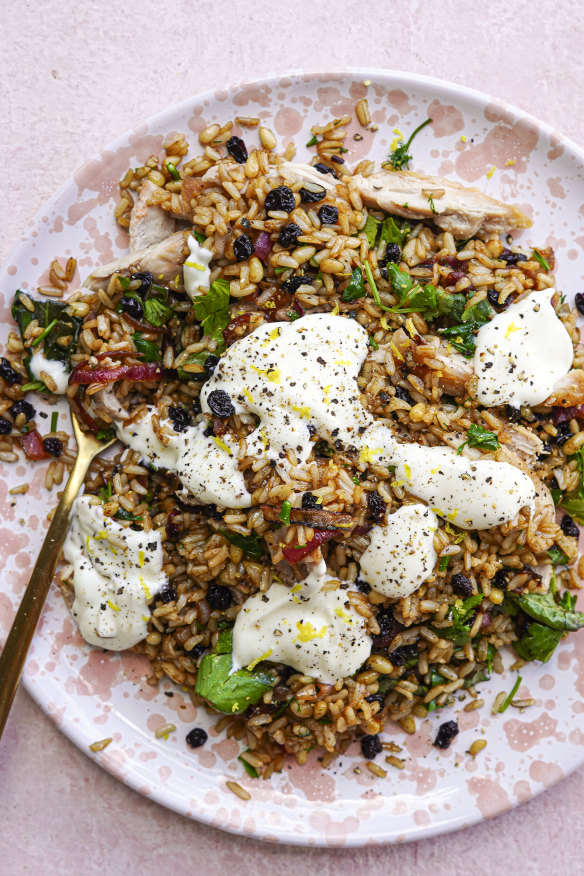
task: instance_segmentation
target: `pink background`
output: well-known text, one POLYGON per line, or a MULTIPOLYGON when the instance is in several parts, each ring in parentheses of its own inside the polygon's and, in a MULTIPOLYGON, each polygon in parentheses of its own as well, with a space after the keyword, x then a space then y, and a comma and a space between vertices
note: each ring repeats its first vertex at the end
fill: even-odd
MULTIPOLYGON (((483 90, 521 107, 584 144, 584 104, 581 60, 584 13, 568 0, 542 0, 536 5, 516 0, 491 0, 481 21, 476 4, 454 0, 416 0, 385 2, 338 0, 334 3, 220 0, 204 6, 183 0, 165 5, 148 0, 104 3, 46 0, 41 8, 27 0, 3 0, 0 11, 0 78, 4 93, 0 114, 0 138, 6 182, 0 204, 0 260, 4 260, 26 222, 84 159, 148 116, 189 95, 236 80, 255 78, 292 69, 327 70, 366 64, 433 75, 483 90)), ((507 873, 522 869, 534 874, 565 870, 579 874, 584 868, 584 773, 582 769, 539 798, 498 819, 462 832, 405 846, 333 851, 270 846, 220 833, 171 813, 124 787, 94 765, 62 736, 23 691, 19 693, 0 748, 0 870, 5 874, 36 873, 155 874, 168 867, 222 874, 235 865, 242 874, 354 873, 383 874, 391 872, 425 874, 507 873)))

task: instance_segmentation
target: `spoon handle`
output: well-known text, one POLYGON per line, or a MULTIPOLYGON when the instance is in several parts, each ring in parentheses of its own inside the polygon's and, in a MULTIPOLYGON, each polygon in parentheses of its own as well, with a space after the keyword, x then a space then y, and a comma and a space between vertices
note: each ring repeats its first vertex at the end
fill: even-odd
POLYGON ((79 451, 70 475, 54 514, 20 605, 7 638, 4 648, 0 656, 0 738, 1 738, 19 681, 29 648, 37 626, 55 572, 61 549, 67 533, 72 505, 81 487, 95 452, 84 453, 79 451))

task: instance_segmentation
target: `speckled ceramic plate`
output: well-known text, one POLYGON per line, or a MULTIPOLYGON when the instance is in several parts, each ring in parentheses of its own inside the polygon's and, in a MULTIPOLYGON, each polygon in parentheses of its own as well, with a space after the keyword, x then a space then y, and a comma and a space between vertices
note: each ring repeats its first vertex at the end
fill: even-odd
MULTIPOLYGON (((519 696, 536 698, 536 705, 522 713, 512 710, 493 718, 488 706, 498 691, 510 688, 513 678, 507 673, 480 688, 487 707, 467 714, 458 702, 453 711, 462 731, 448 751, 439 751, 430 744, 443 715, 430 715, 411 737, 390 724, 384 736, 404 746, 405 768, 378 779, 364 768, 356 746, 330 769, 322 772, 315 756, 304 768, 291 764, 269 783, 249 778, 237 760, 238 744, 216 733, 202 709, 198 712, 178 688, 169 697, 143 683, 148 664, 134 653, 108 654, 90 648, 82 642, 57 590, 52 591, 28 659, 24 678, 27 689, 69 738, 88 754, 91 742, 112 736, 112 744, 94 757, 101 766, 143 794, 190 817, 230 831, 276 842, 337 846, 410 840, 458 828, 503 812, 549 787, 584 761, 584 734, 579 726, 584 708, 584 636, 572 635, 547 665, 525 667, 519 696), (209 726, 209 743, 193 752, 185 744, 185 734, 195 725, 209 726), (228 780, 237 780, 252 796, 242 802, 225 787, 228 780), (475 760, 465 754, 472 742, 482 737, 489 744, 475 760), (155 730, 170 721, 178 728, 168 739, 155 739, 155 730)), ((222 123, 238 115, 258 116, 276 132, 281 148, 293 139, 303 160, 313 122, 353 113, 356 102, 367 95, 376 133, 352 126, 347 161, 354 163, 367 155, 379 160, 386 155, 396 127, 407 133, 430 115, 434 122, 414 141, 415 169, 452 177, 516 204, 534 219, 534 227, 520 237, 522 243, 554 246, 560 287, 570 296, 581 289, 584 266, 584 152, 558 134, 522 112, 479 93, 436 80, 399 73, 365 70, 342 74, 293 74, 210 92, 167 110, 118 140, 81 168, 29 225, 0 275, 3 333, 9 330, 11 298, 16 287, 35 289, 53 257, 76 256, 81 277, 126 249, 126 234, 113 223, 118 180, 128 168, 160 152, 164 133, 183 130, 198 151, 197 133, 212 121, 222 123)), ((43 490, 45 465, 17 463, 0 471, 0 548, 0 637, 4 637, 32 567, 54 499, 43 490), (8 489, 31 479, 27 495, 9 496, 8 489)), ((243 135, 250 145, 256 142, 257 133, 246 128, 243 135)), ((67 412, 62 409, 61 422, 66 428, 67 412)))

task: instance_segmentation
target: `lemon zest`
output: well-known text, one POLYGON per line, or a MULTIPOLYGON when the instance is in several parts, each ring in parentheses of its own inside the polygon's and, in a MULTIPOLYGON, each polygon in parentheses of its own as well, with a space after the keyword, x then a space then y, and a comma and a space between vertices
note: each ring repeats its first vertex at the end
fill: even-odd
POLYGON ((120 607, 118 606, 110 600, 107 600, 107 605, 113 610, 117 612, 121 611, 120 607))
POLYGON ((220 438, 216 436, 213 436, 213 440, 219 448, 220 448, 226 452, 230 455, 232 455, 232 451, 231 450, 225 442, 220 438))
POLYGON ((292 410, 300 414, 301 418, 310 419, 311 410, 309 406, 305 405, 300 406, 298 405, 292 405, 292 410))
POLYGON ((359 463, 370 463, 374 461, 374 455, 379 454, 383 452, 383 448, 371 448, 366 444, 361 450, 359 458, 359 463))
POLYGON ((521 326, 516 326, 513 321, 511 321, 505 333, 505 338, 509 338, 511 334, 516 332, 521 331, 521 326))
POLYGON ((323 639, 326 634, 328 625, 324 624, 318 632, 310 621, 297 621, 296 625, 298 632, 298 636, 293 641, 293 643, 299 642, 306 643, 317 638, 323 639))
POLYGON ((272 647, 270 649, 247 665, 247 670, 252 671, 261 661, 266 660, 271 656, 273 652, 272 647))

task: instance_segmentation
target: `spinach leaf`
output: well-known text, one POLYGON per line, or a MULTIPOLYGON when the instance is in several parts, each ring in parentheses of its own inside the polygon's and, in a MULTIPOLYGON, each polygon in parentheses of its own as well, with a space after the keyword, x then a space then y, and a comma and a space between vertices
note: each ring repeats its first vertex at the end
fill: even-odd
POLYGON ((560 506, 564 510, 573 518, 581 524, 584 524, 584 448, 580 448, 578 452, 569 458, 576 460, 580 474, 580 482, 577 489, 569 493, 563 494, 558 490, 553 490, 552 494, 555 504, 560 506))
POLYGON ((533 593, 526 593, 515 597, 521 609, 533 619, 555 630, 568 631, 576 631, 584 626, 584 612, 575 611, 576 597, 566 591, 558 604, 555 600, 551 591, 545 594, 533 593))
POLYGON ((356 300, 365 297, 365 291, 362 270, 357 266, 352 272, 351 279, 349 283, 342 293, 341 300, 346 302, 356 300))
POLYGON ((243 550, 246 555, 254 559, 260 559, 264 556, 266 548, 264 540, 253 534, 246 536, 221 528, 220 532, 230 543, 243 550))
POLYGON ((225 347, 223 332, 230 322, 229 305, 229 282, 223 279, 214 280, 207 294, 193 298, 193 306, 196 318, 201 324, 205 334, 219 341, 217 352, 222 352, 225 347))
POLYGON ((382 223, 380 242, 399 244, 400 248, 405 244, 413 225, 406 219, 400 219, 389 215, 382 223))
POLYGON ((432 122, 432 118, 428 118, 416 128, 410 136, 407 142, 399 144, 389 155, 389 162, 394 170, 408 169, 409 163, 412 159, 412 155, 407 152, 413 140, 422 129, 432 122))
POLYGON ((264 693, 274 686, 276 678, 275 673, 256 670, 241 669, 231 674, 232 664, 232 629, 221 631, 215 650, 202 658, 197 674, 195 693, 203 697, 219 711, 229 714, 241 714, 251 705, 255 705, 264 693))
POLYGON ((34 308, 32 312, 24 305, 20 297, 21 293, 19 289, 14 296, 12 307, 12 316, 16 321, 22 337, 27 327, 33 319, 38 320, 38 324, 45 330, 41 338, 36 339, 34 346, 42 342, 43 353, 46 358, 53 361, 58 361, 70 368, 70 357, 75 348, 83 320, 69 314, 67 302, 50 300, 42 301, 34 299, 27 294, 28 298, 32 301, 34 308), (63 343, 58 343, 64 338, 63 343))
POLYGON ((482 594, 476 594, 464 600, 457 598, 450 611, 449 616, 452 621, 452 625, 447 628, 435 628, 435 632, 442 638, 448 639, 458 645, 465 645, 469 640, 469 626, 473 610, 481 603, 484 598, 482 594))
POLYGON ((497 436, 494 432, 485 429, 479 425, 471 424, 467 432, 467 439, 457 448, 457 455, 461 454, 464 447, 468 444, 469 447, 475 447, 494 451, 499 449, 500 445, 497 436))
POLYGON ((430 282, 423 287, 414 283, 408 272, 401 270, 395 263, 390 263, 387 267, 389 278, 391 282, 393 292, 399 300, 399 305, 391 308, 382 308, 397 313, 417 312, 424 313, 428 312, 435 313, 437 309, 437 290, 430 282))
POLYGON ((513 647, 518 656, 524 660, 529 661, 537 660, 543 663, 547 662, 550 658, 561 640, 565 634, 561 631, 557 630, 536 622, 529 624, 525 633, 519 640, 513 643, 513 647))
POLYGON ((142 360, 145 362, 158 362, 162 360, 161 352, 157 342, 145 340, 141 332, 136 332, 131 335, 138 352, 142 354, 142 360))

